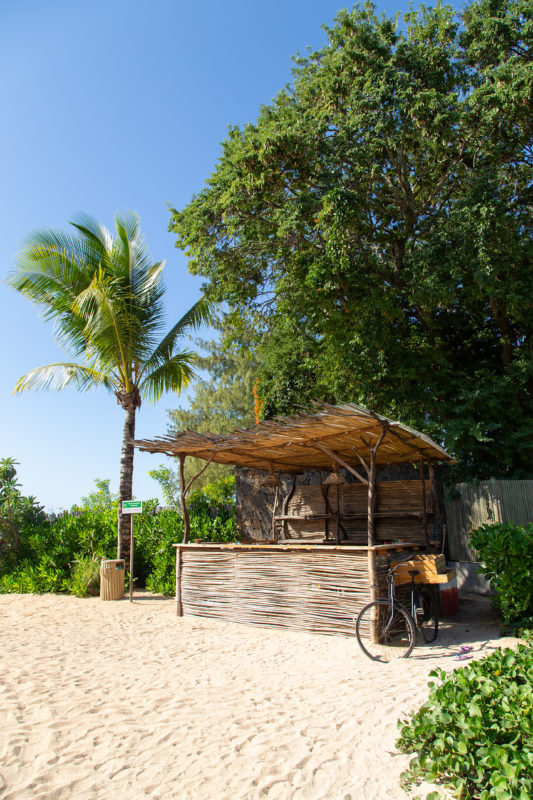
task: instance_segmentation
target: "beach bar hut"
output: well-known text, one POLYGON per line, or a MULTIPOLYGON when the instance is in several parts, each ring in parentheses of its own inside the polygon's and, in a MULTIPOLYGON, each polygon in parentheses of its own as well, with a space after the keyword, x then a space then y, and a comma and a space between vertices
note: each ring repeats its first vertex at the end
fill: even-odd
POLYGON ((352 403, 335 406, 321 404, 312 411, 263 422, 249 430, 238 429, 227 435, 201 434, 190 431, 134 443, 140 450, 178 457, 185 531, 183 543, 176 545, 176 593, 177 613, 221 618, 226 620, 336 634, 353 634, 353 619, 364 605, 384 593, 387 560, 430 549, 437 508, 435 464, 454 461, 445 450, 422 433, 352 403), (253 470, 257 481, 272 494, 268 541, 244 531, 239 544, 189 543, 188 493, 192 483, 212 461, 253 470), (418 479, 378 482, 378 474, 384 466, 417 464, 418 479), (187 456, 205 460, 204 468, 186 485, 184 467, 187 456), (297 475, 314 471, 320 476, 317 486, 297 486, 297 475))

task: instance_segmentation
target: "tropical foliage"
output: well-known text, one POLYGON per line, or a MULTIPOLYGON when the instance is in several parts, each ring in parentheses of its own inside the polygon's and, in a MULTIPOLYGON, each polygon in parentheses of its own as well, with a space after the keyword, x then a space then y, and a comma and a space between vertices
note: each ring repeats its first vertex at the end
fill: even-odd
POLYGON ((487 524, 472 532, 470 542, 477 552, 482 565, 480 569, 497 593, 494 600, 506 623, 522 622, 533 627, 533 522, 523 526, 507 523, 487 524))
POLYGON ((32 496, 23 496, 20 489, 20 484, 17 479, 17 468, 18 462, 11 458, 2 458, 0 462, 0 571, 15 563, 20 550, 22 529, 25 525, 42 522, 44 518, 43 509, 32 496))
MULTIPOLYGON (((400 723, 401 736, 396 744, 402 752, 415 754, 404 777, 407 784, 424 780, 445 784, 461 800, 529 800, 533 795, 533 647, 529 644, 520 644, 516 651, 499 649, 487 656, 449 674, 439 668, 429 674, 439 682, 431 682, 428 700, 411 718, 400 723)), ((441 794, 435 793, 429 796, 436 799, 441 794)))
MULTIPOLYGON (((45 319, 55 321, 58 343, 67 346, 81 362, 55 363, 35 369, 19 379, 14 392, 30 389, 63 389, 70 385, 81 391, 100 385, 112 392, 125 412, 121 462, 119 500, 131 500, 136 412, 143 398, 156 402, 166 390, 180 392, 194 373, 196 354, 186 347, 179 349, 184 335, 210 319, 210 305, 202 299, 184 314, 162 338, 164 285, 163 274, 164 262, 152 262, 142 235, 139 218, 134 214, 115 217, 115 236, 94 219, 84 215, 72 224, 75 234, 43 230, 32 235, 18 257, 16 270, 9 279, 10 284, 38 306, 45 319)), ((126 558, 129 550, 129 520, 119 515, 118 554, 126 558)))
POLYGON ((325 47, 296 60, 293 83, 248 126, 231 129, 214 172, 184 211, 172 210, 171 223, 179 247, 187 252, 192 273, 204 276, 209 296, 226 302, 236 338, 244 331, 260 364, 260 392, 264 416, 291 412, 297 404, 314 399, 355 401, 429 432, 458 456, 457 476, 532 475, 533 371, 531 286, 533 281, 531 187, 533 157, 531 44, 533 40, 533 7, 528 0, 478 0, 458 15, 446 5, 409 11, 401 27, 396 17, 377 16, 371 4, 338 13, 325 47))
MULTIPOLYGON (((114 558, 118 496, 108 493, 109 482, 98 480, 96 491, 90 493, 81 504, 58 516, 47 517, 41 512, 37 515, 27 517, 18 532, 19 549, 8 558, 0 559, 0 593, 17 592, 71 592, 80 596, 97 592, 99 583, 99 566, 101 558, 114 558)), ((143 514, 137 517, 135 523, 134 576, 136 586, 144 586, 155 592, 174 594, 175 551, 172 545, 182 540, 184 527, 182 514, 175 510, 158 511, 156 501, 152 500, 143 504, 143 514)), ((191 537, 211 541, 234 541, 237 537, 235 519, 234 478, 230 476, 190 496, 191 537)))

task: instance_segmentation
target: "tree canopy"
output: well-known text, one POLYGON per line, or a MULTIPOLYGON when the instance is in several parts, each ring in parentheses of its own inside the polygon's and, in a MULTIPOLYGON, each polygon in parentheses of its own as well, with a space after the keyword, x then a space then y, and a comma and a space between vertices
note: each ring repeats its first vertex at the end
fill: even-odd
POLYGON ((243 329, 251 336, 260 371, 265 416, 288 412, 312 399, 354 401, 426 431, 458 456, 464 476, 523 475, 533 472, 532 232, 533 8, 527 0, 481 0, 468 6, 459 18, 446 5, 409 12, 401 25, 398 17, 377 16, 372 4, 339 13, 322 49, 296 59, 292 83, 246 127, 231 128, 215 170, 204 187, 185 209, 171 211, 171 229, 177 234, 177 246, 187 251, 191 272, 204 276, 208 296, 227 302, 237 337, 243 329))

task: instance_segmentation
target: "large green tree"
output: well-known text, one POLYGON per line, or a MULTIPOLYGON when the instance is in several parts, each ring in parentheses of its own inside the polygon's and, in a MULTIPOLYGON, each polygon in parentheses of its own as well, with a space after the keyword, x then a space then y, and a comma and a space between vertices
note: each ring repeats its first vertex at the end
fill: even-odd
MULTIPOLYGON (((153 263, 146 247, 137 215, 129 214, 125 217, 115 216, 115 236, 94 219, 83 215, 73 223, 74 234, 45 230, 33 234, 18 256, 16 268, 8 282, 40 308, 45 318, 55 322, 58 342, 69 347, 77 361, 51 364, 37 368, 20 378, 15 388, 15 393, 30 389, 63 389, 71 385, 81 391, 100 385, 112 392, 125 413, 120 469, 119 501, 130 499, 132 495, 136 411, 144 398, 155 402, 168 390, 180 392, 193 375, 198 356, 181 342, 185 335, 210 319, 210 305, 204 298, 199 301, 161 338, 164 322, 163 298, 164 294, 163 271, 165 261, 153 263)), ((118 535, 118 556, 125 558, 129 555, 129 519, 119 512, 118 535)))
POLYGON ((205 276, 208 294, 226 303, 256 335, 266 414, 290 412, 298 402, 316 399, 356 401, 429 431, 460 457, 463 473, 472 476, 531 474, 533 468, 532 235, 533 6, 526 0, 479 0, 457 17, 449 6, 410 12, 401 26, 397 18, 378 17, 370 4, 339 13, 324 48, 296 61, 292 86, 282 91, 271 105, 262 108, 256 122, 230 131, 215 170, 203 189, 183 211, 172 210, 171 228, 177 235, 177 245, 187 251, 192 272, 205 276))

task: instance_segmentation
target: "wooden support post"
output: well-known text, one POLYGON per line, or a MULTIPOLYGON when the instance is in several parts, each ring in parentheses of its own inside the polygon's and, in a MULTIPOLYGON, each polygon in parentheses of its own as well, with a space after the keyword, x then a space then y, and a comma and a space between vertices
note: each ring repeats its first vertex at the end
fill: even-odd
POLYGON ((370 464, 368 488, 367 509, 367 517, 368 547, 375 545, 375 512, 376 490, 376 454, 373 449, 370 453, 370 464))
MULTIPOLYGON (((292 485, 283 502, 282 507, 282 516, 285 517, 287 516, 288 508, 289 503, 295 491, 297 475, 294 472, 293 476, 292 485)), ((288 521, 285 519, 283 519, 283 538, 287 540, 288 526, 288 521)))
POLYGON ((436 513, 437 509, 436 485, 435 476, 435 469, 433 463, 429 462, 428 467, 430 482, 430 505, 429 509, 431 513, 436 513))
POLYGON ((430 546, 430 542, 428 534, 427 516, 426 495, 425 474, 424 465, 425 463, 423 458, 421 458, 419 467, 420 473, 420 477, 422 484, 423 517, 423 526, 426 543, 428 550, 430 546))
MULTIPOLYGON (((322 477, 322 471, 323 470, 319 469, 319 475, 321 491, 323 496, 325 513, 328 514, 328 497, 327 495, 328 491, 328 487, 325 487, 322 477)), ((329 524, 327 515, 324 521, 324 534, 325 540, 327 543, 329 531, 329 524)))
POLYGON ((176 590, 176 612, 177 616, 183 616, 182 602, 181 595, 181 567, 182 559, 181 548, 178 546, 176 549, 176 582, 175 586, 176 590))
POLYGON ((339 491, 339 487, 340 486, 336 485, 336 529, 335 533, 336 541, 336 545, 340 544, 340 532, 339 528, 340 522, 340 514, 339 491))
POLYGON ((272 513, 271 528, 271 537, 274 541, 276 539, 275 530, 275 517, 278 505, 279 500, 279 496, 280 490, 278 485, 275 489, 275 494, 272 513))
POLYGON ((181 501, 184 520, 184 533, 182 541, 185 544, 189 542, 190 532, 190 521, 186 498, 187 488, 185 484, 185 476, 184 471, 185 459, 185 455, 181 454, 179 455, 180 467, 180 487, 181 501))
POLYGON ((433 545, 439 553, 441 551, 440 540, 438 533, 439 520, 437 518, 437 513, 438 503, 435 476, 435 469, 432 462, 428 462, 428 467, 430 482, 429 511, 432 515, 432 525, 433 537, 430 537, 433 545))
MULTIPOLYGON (((377 574, 376 551, 372 548, 368 548, 368 576, 371 602, 377 600, 379 595, 379 591, 377 574)), ((370 635, 373 643, 377 643, 377 624, 379 620, 377 610, 375 610, 373 618, 371 621, 371 628, 370 635)))
POLYGON ((379 439, 373 448, 369 448, 369 452, 370 458, 368 470, 368 490, 367 513, 367 523, 368 545, 369 549, 368 556, 368 565, 370 596, 371 601, 378 599, 379 590, 377 574, 376 555, 373 549, 375 542, 375 516, 377 489, 376 485, 377 481, 377 453, 389 430, 389 423, 386 421, 382 421, 382 433, 379 439))

